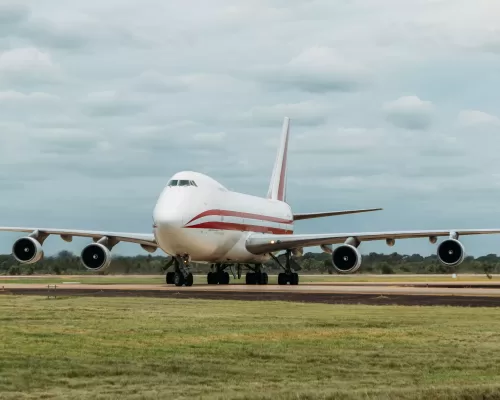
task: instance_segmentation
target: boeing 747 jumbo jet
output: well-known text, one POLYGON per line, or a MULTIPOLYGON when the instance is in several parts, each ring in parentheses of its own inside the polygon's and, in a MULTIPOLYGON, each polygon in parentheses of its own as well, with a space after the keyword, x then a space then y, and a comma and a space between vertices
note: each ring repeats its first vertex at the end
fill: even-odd
POLYGON ((267 284, 269 279, 262 264, 273 258, 284 271, 278 275, 278 284, 299 284, 298 264, 293 261, 293 257, 302 254, 304 247, 318 246, 331 255, 334 269, 340 273, 354 273, 360 268, 362 259, 358 247, 362 241, 384 240, 392 247, 397 239, 428 237, 431 243, 437 243, 437 237, 449 236, 437 246, 437 256, 441 263, 448 266, 457 266, 464 260, 465 250, 458 238, 463 235, 498 234, 500 229, 446 229, 440 230, 300 234, 294 233, 294 222, 307 219, 381 210, 380 208, 312 213, 294 213, 286 201, 287 177, 287 153, 289 138, 289 119, 285 117, 281 138, 267 196, 261 197, 231 191, 215 180, 201 173, 186 171, 177 173, 171 178, 159 197, 153 212, 153 234, 124 233, 44 228, 22 228, 0 227, 0 231, 24 232, 30 234, 15 241, 12 250, 13 255, 18 262, 28 264, 39 262, 44 256, 42 245, 49 235, 58 235, 69 243, 73 237, 84 237, 94 239, 81 251, 81 262, 90 271, 102 271, 109 267, 111 260, 111 250, 120 242, 136 243, 151 254, 159 248, 171 257, 167 268, 174 266, 173 271, 166 272, 166 282, 181 286, 192 286, 193 276, 190 270, 190 262, 211 263, 211 270, 206 277, 209 284, 229 284, 230 277, 226 269, 230 268, 234 277, 241 277, 241 268, 246 267, 249 271, 246 275, 246 284, 267 284), (277 256, 278 252, 284 252, 284 263, 277 256), (333 249, 334 244, 340 245, 333 249))

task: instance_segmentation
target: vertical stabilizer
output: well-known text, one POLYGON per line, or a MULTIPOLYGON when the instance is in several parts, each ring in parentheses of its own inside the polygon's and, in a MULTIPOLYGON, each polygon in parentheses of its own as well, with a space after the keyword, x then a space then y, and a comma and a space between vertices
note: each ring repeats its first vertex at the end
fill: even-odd
POLYGON ((280 144, 278 150, 272 175, 267 196, 268 199, 283 201, 286 201, 287 158, 290 119, 286 116, 284 119, 280 144))

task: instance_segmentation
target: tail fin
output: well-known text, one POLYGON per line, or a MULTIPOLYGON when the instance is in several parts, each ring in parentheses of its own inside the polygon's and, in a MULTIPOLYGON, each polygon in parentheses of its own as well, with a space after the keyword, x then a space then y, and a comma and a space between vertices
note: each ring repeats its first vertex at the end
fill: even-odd
POLYGON ((267 195, 267 198, 270 199, 282 201, 286 201, 287 160, 287 156, 289 135, 289 129, 290 119, 285 116, 282 129, 281 141, 278 150, 270 183, 267 195))

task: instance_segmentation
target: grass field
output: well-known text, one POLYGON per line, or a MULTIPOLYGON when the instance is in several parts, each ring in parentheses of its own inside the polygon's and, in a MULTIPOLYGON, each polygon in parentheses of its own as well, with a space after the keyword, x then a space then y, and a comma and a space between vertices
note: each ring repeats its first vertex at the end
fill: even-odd
MULTIPOLYGON (((343 275, 304 275, 300 274, 300 283, 355 282, 457 282, 464 281, 489 282, 500 281, 500 275, 494 275, 491 280, 484 275, 458 275, 455 280, 449 275, 371 275, 365 274, 343 275)), ((65 276, 47 275, 41 276, 9 277, 0 276, 0 287, 2 283, 23 283, 27 284, 32 283, 61 284, 64 282, 78 282, 84 284, 101 284, 105 285, 121 283, 122 284, 165 284, 165 275, 159 275, 154 276, 148 275, 141 276, 137 275, 128 276, 126 275, 71 275, 65 276)), ((195 275, 194 284, 206 284, 206 275, 195 275)), ((231 284, 245 284, 244 273, 241 279, 234 279, 231 274, 231 284)), ((269 284, 277 284, 277 275, 269 275, 269 284)))
POLYGON ((0 396, 1 400, 20 399, 121 399, 230 398, 253 399, 500 399, 500 309, 422 307, 342 306, 290 303, 114 298, 66 298, 51 300, 41 297, 19 297, 1 296, 0 301, 0 396))

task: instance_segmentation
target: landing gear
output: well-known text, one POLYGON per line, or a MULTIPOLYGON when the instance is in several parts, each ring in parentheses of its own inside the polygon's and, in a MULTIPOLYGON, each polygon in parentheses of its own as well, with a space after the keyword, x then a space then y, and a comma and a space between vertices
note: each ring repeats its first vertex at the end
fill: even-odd
POLYGON ((299 281, 299 276, 298 274, 294 272, 295 273, 279 273, 278 276, 278 284, 281 285, 288 285, 286 284, 294 285, 298 285, 299 281))
POLYGON ((174 284, 174 280, 175 272, 167 272, 166 275, 166 283, 169 284, 174 284))
POLYGON ((179 256, 173 257, 173 261, 168 264, 167 267, 168 269, 173 263, 175 267, 175 271, 167 272, 166 275, 166 284, 173 284, 178 287, 183 286, 193 286, 193 276, 189 268, 189 258, 186 254, 185 256, 179 256))
POLYGON ((289 284, 292 285, 299 285, 299 277, 298 273, 294 272, 291 265, 291 251, 287 250, 285 255, 286 259, 285 266, 282 265, 278 258, 271 254, 272 258, 284 269, 284 272, 278 274, 278 285, 285 285, 289 284))
POLYGON ((222 284, 227 285, 230 281, 230 277, 228 272, 223 270, 227 268, 221 264, 216 264, 212 265, 212 269, 214 269, 214 271, 210 271, 207 275, 207 282, 209 285, 222 284))
POLYGON ((268 274, 265 272, 248 272, 246 275, 246 284, 249 285, 261 284, 262 285, 268 284, 268 274))
MULTIPOLYGON (((268 284, 268 276, 267 272, 263 272, 262 270, 263 268, 262 264, 257 264, 253 269, 253 272, 248 272, 246 275, 245 279, 245 283, 248 285, 253 285, 257 284, 264 285, 268 284)), ((253 268, 249 266, 250 265, 246 266, 251 269, 253 268)))

